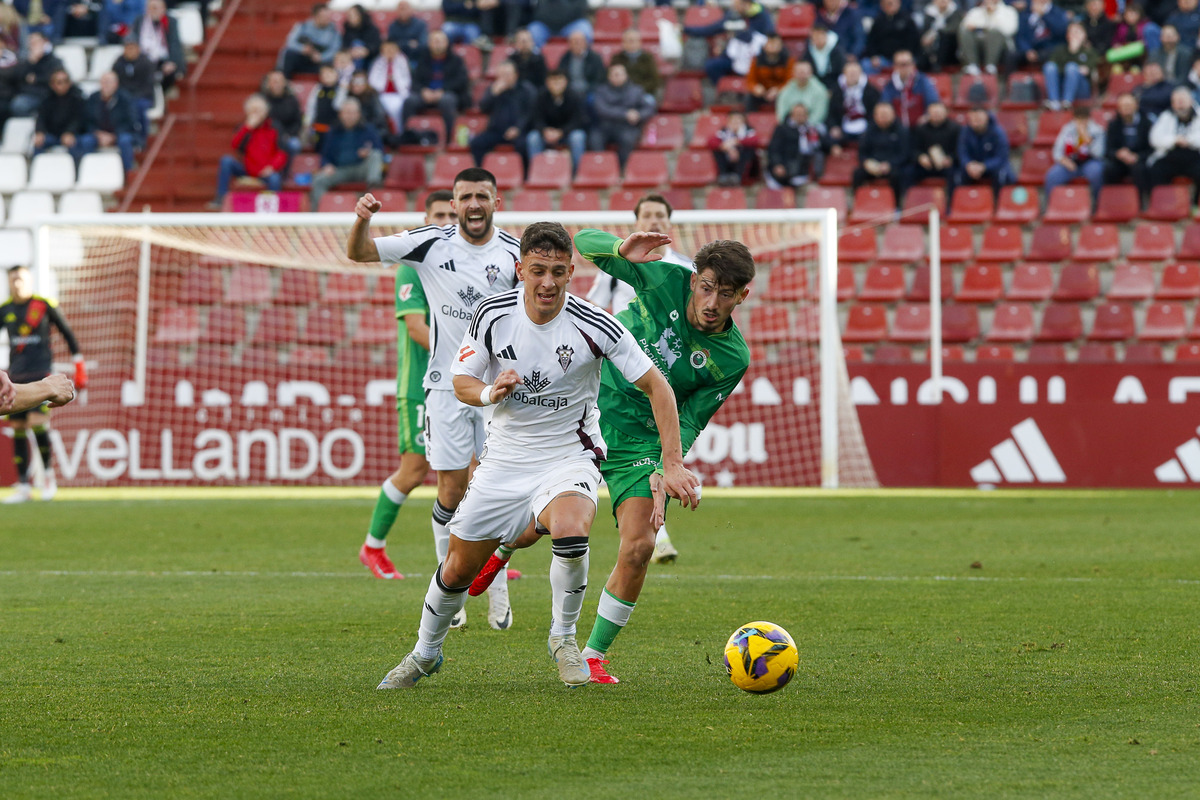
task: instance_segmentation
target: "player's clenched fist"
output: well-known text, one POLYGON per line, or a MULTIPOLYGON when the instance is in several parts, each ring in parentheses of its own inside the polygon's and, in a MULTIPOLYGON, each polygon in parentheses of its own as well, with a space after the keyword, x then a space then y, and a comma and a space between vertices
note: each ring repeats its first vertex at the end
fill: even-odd
POLYGON ((498 403, 505 398, 509 396, 522 381, 518 373, 512 369, 507 369, 498 374, 492 385, 491 399, 493 403, 498 403))
POLYGON ((382 203, 369 192, 359 198, 355 210, 357 215, 361 218, 369 221, 373 215, 381 209, 382 203))

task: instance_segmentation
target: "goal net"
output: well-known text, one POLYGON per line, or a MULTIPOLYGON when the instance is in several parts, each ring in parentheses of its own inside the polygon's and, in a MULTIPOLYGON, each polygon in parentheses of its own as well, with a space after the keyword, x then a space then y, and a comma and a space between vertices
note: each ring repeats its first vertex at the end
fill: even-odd
MULTIPOLYGON (((56 413, 54 442, 58 477, 64 485, 146 484, 378 484, 396 467, 396 328, 393 275, 378 265, 356 265, 343 255, 352 218, 330 214, 214 215, 107 215, 73 223, 57 220, 37 230, 37 291, 56 294, 88 360, 91 384, 85 401, 56 413)), ((708 485, 873 486, 876 480, 849 394, 836 317, 836 282, 821 277, 836 274, 836 217, 823 211, 680 212, 674 213, 674 249, 690 256, 711 239, 739 239, 754 252, 759 271, 748 299, 734 316, 754 351, 749 373, 689 452, 688 461, 708 485)), ((586 226, 629 233, 632 213, 553 213, 573 233, 586 226)), ((372 235, 392 233, 423 224, 421 214, 377 214, 372 235)), ((515 235, 546 214, 499 213, 495 223, 515 235)), ((596 268, 577 257, 571 291, 583 296, 596 276, 596 268)))

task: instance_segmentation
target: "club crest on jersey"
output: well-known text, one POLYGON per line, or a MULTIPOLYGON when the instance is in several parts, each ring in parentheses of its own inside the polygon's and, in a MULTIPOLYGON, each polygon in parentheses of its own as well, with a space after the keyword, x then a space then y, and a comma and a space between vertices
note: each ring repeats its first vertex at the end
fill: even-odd
POLYGON ((523 384, 533 393, 539 393, 548 387, 550 383, 549 379, 543 378, 538 370, 533 370, 529 376, 522 376, 523 384))
POLYGON ((486 277, 489 285, 494 285, 495 281, 498 279, 500 270, 497 264, 488 264, 485 268, 486 277))
POLYGON ((574 352, 572 348, 565 344, 558 347, 556 351, 559 363, 565 373, 570 365, 574 352))
POLYGON ((693 367, 698 370, 704 368, 708 361, 708 353, 704 350, 697 350, 692 352, 690 358, 690 362, 693 367))
POLYGON ((484 296, 473 286, 467 286, 466 288, 458 291, 457 293, 467 307, 472 307, 484 296))

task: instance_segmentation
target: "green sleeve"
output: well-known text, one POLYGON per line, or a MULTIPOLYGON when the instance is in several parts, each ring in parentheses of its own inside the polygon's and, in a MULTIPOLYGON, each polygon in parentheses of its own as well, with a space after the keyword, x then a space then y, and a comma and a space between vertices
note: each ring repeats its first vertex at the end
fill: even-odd
POLYGON ((710 387, 706 387, 691 394, 679 409, 681 448, 685 455, 716 412, 731 395, 744 375, 745 370, 738 371, 710 387))
POLYGON ((631 285, 639 293, 648 286, 657 285, 658 281, 651 279, 661 271, 650 268, 652 264, 636 264, 617 255, 617 251, 624 240, 608 232, 594 229, 583 229, 574 238, 576 248, 583 257, 592 262, 602 271, 631 285))
POLYGON ((418 274, 414 268, 405 264, 399 264, 396 269, 395 282, 396 295, 395 300, 395 311, 398 319, 409 314, 418 313, 424 314, 428 312, 428 303, 418 274))

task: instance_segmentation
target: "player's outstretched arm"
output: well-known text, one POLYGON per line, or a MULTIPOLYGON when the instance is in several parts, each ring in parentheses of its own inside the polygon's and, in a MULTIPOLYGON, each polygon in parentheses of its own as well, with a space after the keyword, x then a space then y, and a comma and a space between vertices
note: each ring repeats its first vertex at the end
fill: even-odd
POLYGON ((70 379, 60 374, 55 374, 38 381, 26 384, 15 384, 14 389, 14 398, 7 406, 0 402, 0 414, 8 414, 17 413, 35 408, 44 403, 48 403, 55 408, 65 405, 75 398, 75 389, 70 379))
POLYGON ((357 262, 376 262, 380 260, 378 250, 369 233, 370 218, 381 209, 382 204, 369 192, 359 198, 355 208, 356 216, 349 238, 347 248, 347 257, 357 262))
POLYGON ((470 375, 458 374, 453 375, 453 384, 456 397, 465 404, 478 407, 496 404, 510 395, 522 381, 519 375, 515 370, 507 369, 498 374, 492 384, 486 384, 481 380, 470 375))
POLYGON ((700 501, 699 478, 683 465, 679 421, 674 392, 666 379, 657 368, 653 368, 635 382, 636 386, 648 396, 662 445, 663 485, 667 494, 680 500, 684 507, 696 508, 700 501))

